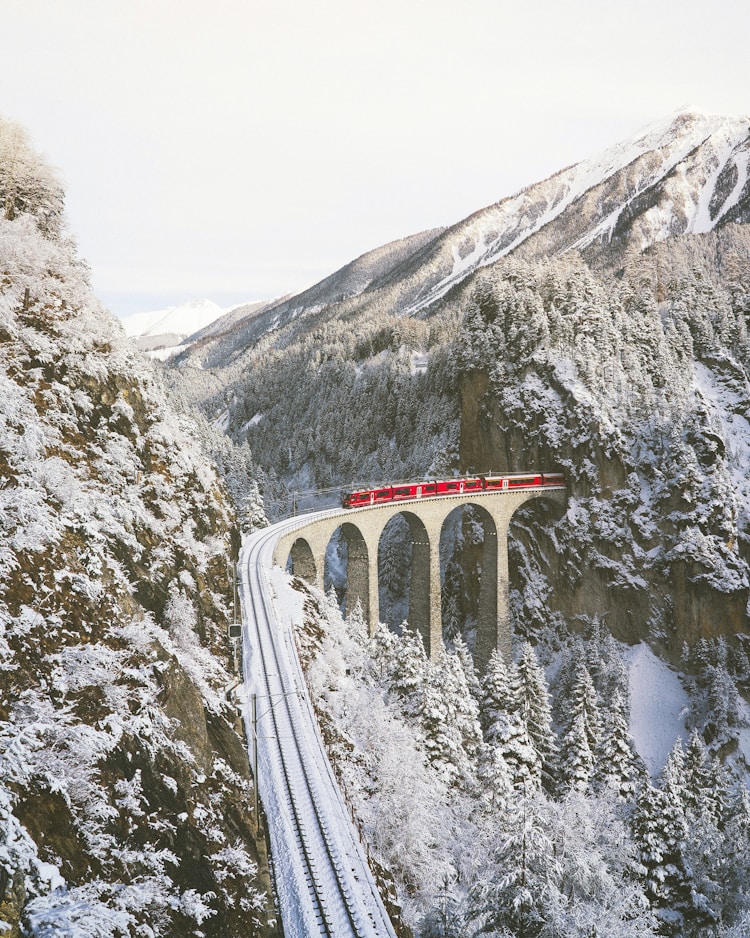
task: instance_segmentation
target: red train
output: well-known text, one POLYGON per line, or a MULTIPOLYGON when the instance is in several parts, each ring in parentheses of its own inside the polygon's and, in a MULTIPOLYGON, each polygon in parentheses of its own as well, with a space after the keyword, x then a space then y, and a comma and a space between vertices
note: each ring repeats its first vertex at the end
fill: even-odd
POLYGON ((500 475, 489 475, 458 479, 426 481, 359 490, 342 494, 342 504, 343 508, 352 508, 432 497, 464 494, 470 492, 501 491, 548 486, 565 486, 565 476, 560 473, 500 475))

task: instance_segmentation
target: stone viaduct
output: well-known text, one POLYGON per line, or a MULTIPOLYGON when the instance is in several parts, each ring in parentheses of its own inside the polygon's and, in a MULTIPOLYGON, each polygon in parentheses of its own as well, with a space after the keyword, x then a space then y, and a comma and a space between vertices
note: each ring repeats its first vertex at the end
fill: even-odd
POLYGON ((274 552, 274 561, 283 568, 291 557, 291 571, 309 582, 322 583, 327 546, 339 527, 348 549, 346 608, 347 616, 359 602, 372 635, 379 621, 378 550, 381 535, 389 521, 398 514, 402 515, 411 530, 412 548, 409 615, 410 627, 421 632, 428 655, 434 660, 442 646, 441 583, 439 550, 441 533, 447 517, 461 505, 478 507, 484 529, 484 546, 479 598, 479 617, 474 658, 478 669, 483 670, 494 648, 500 648, 508 659, 511 651, 508 599, 509 584, 507 538, 512 516, 521 505, 532 499, 542 498, 565 504, 567 499, 565 485, 518 490, 483 492, 412 500, 345 510, 306 523, 301 517, 299 526, 280 537, 274 552))

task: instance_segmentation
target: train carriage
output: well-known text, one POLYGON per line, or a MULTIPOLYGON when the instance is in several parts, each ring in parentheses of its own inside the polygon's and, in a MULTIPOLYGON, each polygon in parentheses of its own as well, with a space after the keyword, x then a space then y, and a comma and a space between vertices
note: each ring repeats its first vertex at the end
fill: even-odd
POLYGON ((495 491, 505 491, 546 486, 565 486, 565 476, 561 473, 538 473, 534 474, 491 475, 441 480, 433 480, 411 483, 404 483, 344 493, 342 497, 342 507, 353 508, 425 498, 458 495, 470 492, 495 491))

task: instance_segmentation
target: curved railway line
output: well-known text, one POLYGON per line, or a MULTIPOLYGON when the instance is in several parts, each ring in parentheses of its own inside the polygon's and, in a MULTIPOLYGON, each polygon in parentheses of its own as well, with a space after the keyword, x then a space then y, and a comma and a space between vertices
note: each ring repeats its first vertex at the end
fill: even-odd
MULTIPOLYGON (((244 667, 246 686, 256 697, 259 712, 254 722, 246 715, 250 745, 257 745, 258 784, 269 824, 274 877, 285 938, 306 938, 317 935, 344 938, 386 938, 394 933, 326 756, 294 645, 291 623, 281 621, 267 576, 276 540, 300 519, 294 519, 256 533, 245 542, 239 563, 244 630, 244 667)), ((322 518, 334 512, 319 512, 322 518)))

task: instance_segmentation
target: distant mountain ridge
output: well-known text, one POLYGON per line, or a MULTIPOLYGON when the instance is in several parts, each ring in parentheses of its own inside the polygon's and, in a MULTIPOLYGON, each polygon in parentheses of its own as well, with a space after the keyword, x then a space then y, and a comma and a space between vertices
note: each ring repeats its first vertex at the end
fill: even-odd
POLYGON ((404 312, 412 314, 432 304, 475 270, 515 252, 527 258, 558 255, 573 250, 595 254, 598 245, 629 244, 641 251, 668 237, 694 233, 705 233, 729 221, 746 222, 750 219, 750 183, 748 173, 750 157, 750 118, 718 117, 690 113, 678 115, 557 174, 475 214, 447 230, 435 244, 434 256, 442 275, 412 299, 404 312))
POLYGON ((708 232, 732 222, 750 222, 750 117, 728 117, 686 112, 673 115, 594 157, 564 169, 445 228, 422 232, 366 253, 302 293, 267 304, 263 309, 234 310, 232 322, 217 321, 216 340, 201 343, 200 354, 207 365, 218 366, 235 357, 264 334, 293 322, 349 314, 372 303, 396 316, 422 315, 477 270, 509 255, 532 259, 578 251, 592 264, 606 252, 607 264, 617 252, 642 251, 667 238, 708 232))
POLYGON ((218 319, 231 312, 208 299, 192 299, 178 305, 158 310, 141 312, 124 316, 120 320, 126 333, 132 340, 134 345, 142 351, 151 352, 158 350, 171 352, 192 335, 206 328, 218 319))

